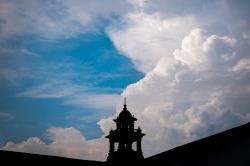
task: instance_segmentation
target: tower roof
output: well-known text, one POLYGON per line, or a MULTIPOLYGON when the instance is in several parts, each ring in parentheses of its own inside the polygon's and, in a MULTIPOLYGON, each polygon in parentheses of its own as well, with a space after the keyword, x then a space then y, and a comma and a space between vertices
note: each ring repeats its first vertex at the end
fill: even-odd
POLYGON ((129 119, 133 116, 132 115, 128 110, 126 106, 126 105, 125 103, 122 111, 121 111, 118 117, 120 119, 129 119))
POLYGON ((116 120, 121 121, 125 121, 132 120, 136 121, 137 119, 133 116, 132 115, 128 109, 127 110, 126 102, 126 98, 125 100, 124 105, 122 110, 115 121, 118 121, 116 120))

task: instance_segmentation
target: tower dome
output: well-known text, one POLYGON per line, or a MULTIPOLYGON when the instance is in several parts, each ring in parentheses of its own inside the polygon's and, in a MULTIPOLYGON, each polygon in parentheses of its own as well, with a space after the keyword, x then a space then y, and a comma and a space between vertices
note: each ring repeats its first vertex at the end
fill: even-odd
POLYGON ((122 120, 126 120, 133 119, 134 118, 130 112, 128 110, 126 106, 126 105, 125 103, 123 109, 118 116, 119 117, 116 119, 122 120))
POLYGON ((130 112, 127 108, 126 102, 126 98, 124 101, 124 105, 122 110, 118 116, 116 120, 115 118, 115 121, 121 121, 119 122, 126 121, 136 121, 137 120, 130 112))

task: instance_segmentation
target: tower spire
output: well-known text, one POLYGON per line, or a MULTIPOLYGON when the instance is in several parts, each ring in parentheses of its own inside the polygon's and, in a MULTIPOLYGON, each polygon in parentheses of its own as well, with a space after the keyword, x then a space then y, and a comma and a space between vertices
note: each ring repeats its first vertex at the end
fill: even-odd
POLYGON ((126 98, 125 96, 124 99, 123 111, 127 111, 126 98))
POLYGON ((124 106, 126 106, 126 97, 124 97, 124 106))

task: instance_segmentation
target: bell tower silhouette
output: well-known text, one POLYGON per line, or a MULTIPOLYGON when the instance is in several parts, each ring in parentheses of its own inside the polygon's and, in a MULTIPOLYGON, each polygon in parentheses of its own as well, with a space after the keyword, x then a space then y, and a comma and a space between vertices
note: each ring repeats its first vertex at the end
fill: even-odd
POLYGON ((111 129, 109 135, 105 137, 108 138, 110 143, 109 152, 107 159, 107 162, 114 163, 119 163, 123 162, 136 161, 144 159, 142 152, 141 145, 142 137, 145 135, 141 130, 139 126, 138 129, 134 129, 134 124, 137 119, 128 111, 126 103, 126 98, 124 98, 124 105, 122 110, 118 116, 114 121, 116 124, 116 129, 114 130, 111 129), (136 143, 136 150, 134 150, 132 146, 135 141, 136 143), (115 144, 118 144, 118 148, 116 150, 115 148, 115 144))

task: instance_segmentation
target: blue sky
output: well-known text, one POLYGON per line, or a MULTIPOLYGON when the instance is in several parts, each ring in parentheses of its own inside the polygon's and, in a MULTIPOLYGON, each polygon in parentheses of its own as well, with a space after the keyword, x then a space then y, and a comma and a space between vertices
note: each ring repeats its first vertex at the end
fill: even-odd
MULTIPOLYGON (((64 89, 72 88, 68 86, 76 86, 79 91, 74 93, 86 93, 119 95, 126 86, 142 78, 143 74, 135 70, 130 60, 124 56, 121 56, 119 52, 115 49, 112 43, 104 31, 99 31, 81 35, 69 39, 49 40, 43 40, 36 36, 25 36, 14 37, 8 41, 3 42, 7 48, 17 47, 22 51, 17 60, 18 62, 10 60, 9 64, 3 63, 1 67, 6 66, 15 70, 23 71, 22 75, 11 83, 3 81, 0 89, 1 93, 0 100, 1 110, 9 114, 12 118, 0 121, 2 137, 0 142, 3 144, 9 141, 19 142, 33 136, 38 136, 46 140, 44 134, 45 130, 51 126, 74 127, 86 133, 88 139, 99 137, 102 133, 97 125, 97 121, 102 117, 109 116, 115 111, 116 101, 113 104, 113 108, 91 108, 89 106, 69 104, 64 103, 71 95, 64 94, 57 96, 53 93, 58 93, 56 90, 49 95, 43 97, 38 95, 46 95, 50 89, 45 88, 41 91, 35 92, 29 95, 21 94, 30 89, 53 82, 57 85, 64 89), (86 122, 79 117, 94 116, 92 119, 86 122), (100 115, 96 115, 96 109, 103 111, 100 115)), ((52 86, 51 88, 57 88, 52 86)))
POLYGON ((187 0, 127 0, 123 1, 111 0, 100 1, 96 0, 0 0, 0 149, 94 160, 106 160, 108 152, 108 140, 104 137, 114 125, 113 120, 120 111, 122 106, 123 97, 126 96, 129 110, 138 119, 137 123, 146 134, 142 141, 143 155, 147 157, 230 128, 246 123, 250 121, 249 103, 250 93, 250 81, 249 77, 250 69, 250 20, 249 0, 211 0, 207 1, 187 0))

